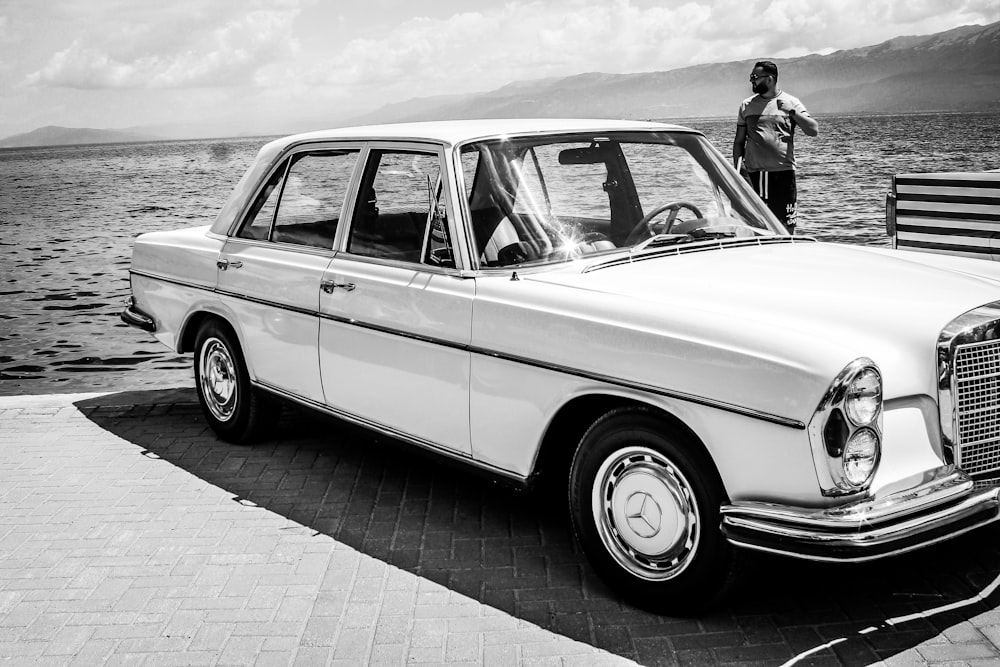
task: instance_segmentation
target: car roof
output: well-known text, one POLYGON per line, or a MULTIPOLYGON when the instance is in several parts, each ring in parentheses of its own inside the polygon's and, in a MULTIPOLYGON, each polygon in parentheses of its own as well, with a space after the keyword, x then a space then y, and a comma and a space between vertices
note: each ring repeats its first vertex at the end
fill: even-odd
POLYGON ((287 145, 303 142, 352 139, 361 140, 380 139, 429 141, 453 145, 473 140, 506 135, 524 135, 566 132, 615 131, 662 131, 673 130, 692 131, 685 127, 649 121, 599 119, 533 118, 487 119, 429 121, 335 128, 288 136, 275 142, 287 145))

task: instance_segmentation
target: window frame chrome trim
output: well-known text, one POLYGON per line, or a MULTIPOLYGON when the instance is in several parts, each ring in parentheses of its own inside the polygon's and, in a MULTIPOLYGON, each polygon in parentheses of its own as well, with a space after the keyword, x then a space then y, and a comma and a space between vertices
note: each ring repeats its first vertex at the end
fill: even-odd
POLYGON ((464 273, 468 268, 467 250, 458 239, 461 231, 464 240, 465 219, 456 193, 453 179, 454 167, 450 161, 451 145, 438 141, 414 139, 386 139, 374 138, 365 141, 347 194, 348 200, 345 204, 342 220, 344 224, 338 225, 338 233, 334 243, 334 250, 340 259, 348 258, 360 261, 388 262, 397 265, 435 269, 448 273, 464 273), (360 186, 373 151, 411 151, 434 155, 438 157, 443 194, 440 200, 447 203, 447 219, 455 263, 455 267, 438 267, 422 262, 398 262, 394 260, 349 252, 346 248, 352 225, 360 186))
MULTIPOLYGON (((262 189, 278 167, 294 153, 328 150, 357 150, 360 155, 350 178, 341 211, 342 217, 349 212, 345 210, 348 196, 355 191, 355 187, 358 177, 358 169, 366 142, 357 140, 326 139, 293 143, 286 146, 278 152, 268 167, 254 185, 251 192, 242 203, 224 235, 228 239, 248 240, 237 236, 239 229, 243 226, 250 208, 260 194, 262 189)), ((332 249, 337 249, 336 235, 332 249)), ((270 225, 267 242, 271 243, 270 239, 270 225)), ((338 234, 342 225, 338 222, 338 234)), ((283 176, 282 188, 285 186, 283 176)))

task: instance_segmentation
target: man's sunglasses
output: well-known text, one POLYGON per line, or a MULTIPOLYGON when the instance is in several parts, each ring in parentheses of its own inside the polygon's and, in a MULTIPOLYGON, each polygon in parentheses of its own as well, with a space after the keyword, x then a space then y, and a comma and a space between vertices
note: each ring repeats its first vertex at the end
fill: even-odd
POLYGON ((751 82, 768 77, 772 76, 774 75, 766 74, 757 75, 755 74, 751 74, 749 78, 751 82))

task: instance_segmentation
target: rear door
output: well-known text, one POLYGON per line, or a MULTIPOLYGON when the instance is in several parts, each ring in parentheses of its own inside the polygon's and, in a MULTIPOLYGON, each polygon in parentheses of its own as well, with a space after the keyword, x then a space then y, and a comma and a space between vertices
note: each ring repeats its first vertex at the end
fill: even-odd
POLYGON ((259 383, 322 403, 323 397, 318 358, 319 306, 320 283, 333 255, 333 243, 361 145, 301 147, 290 153, 266 179, 234 236, 227 239, 219 259, 219 289, 224 302, 234 314, 239 326, 245 355, 252 374, 259 383))

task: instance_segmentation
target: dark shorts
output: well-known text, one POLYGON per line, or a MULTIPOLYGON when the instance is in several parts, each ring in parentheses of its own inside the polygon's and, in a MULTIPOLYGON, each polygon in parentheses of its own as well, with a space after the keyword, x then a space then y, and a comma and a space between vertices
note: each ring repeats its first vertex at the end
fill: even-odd
POLYGON ((751 185, 768 207, 780 221, 794 231, 797 198, 795 174, 795 170, 769 172, 765 171, 749 172, 751 185))

